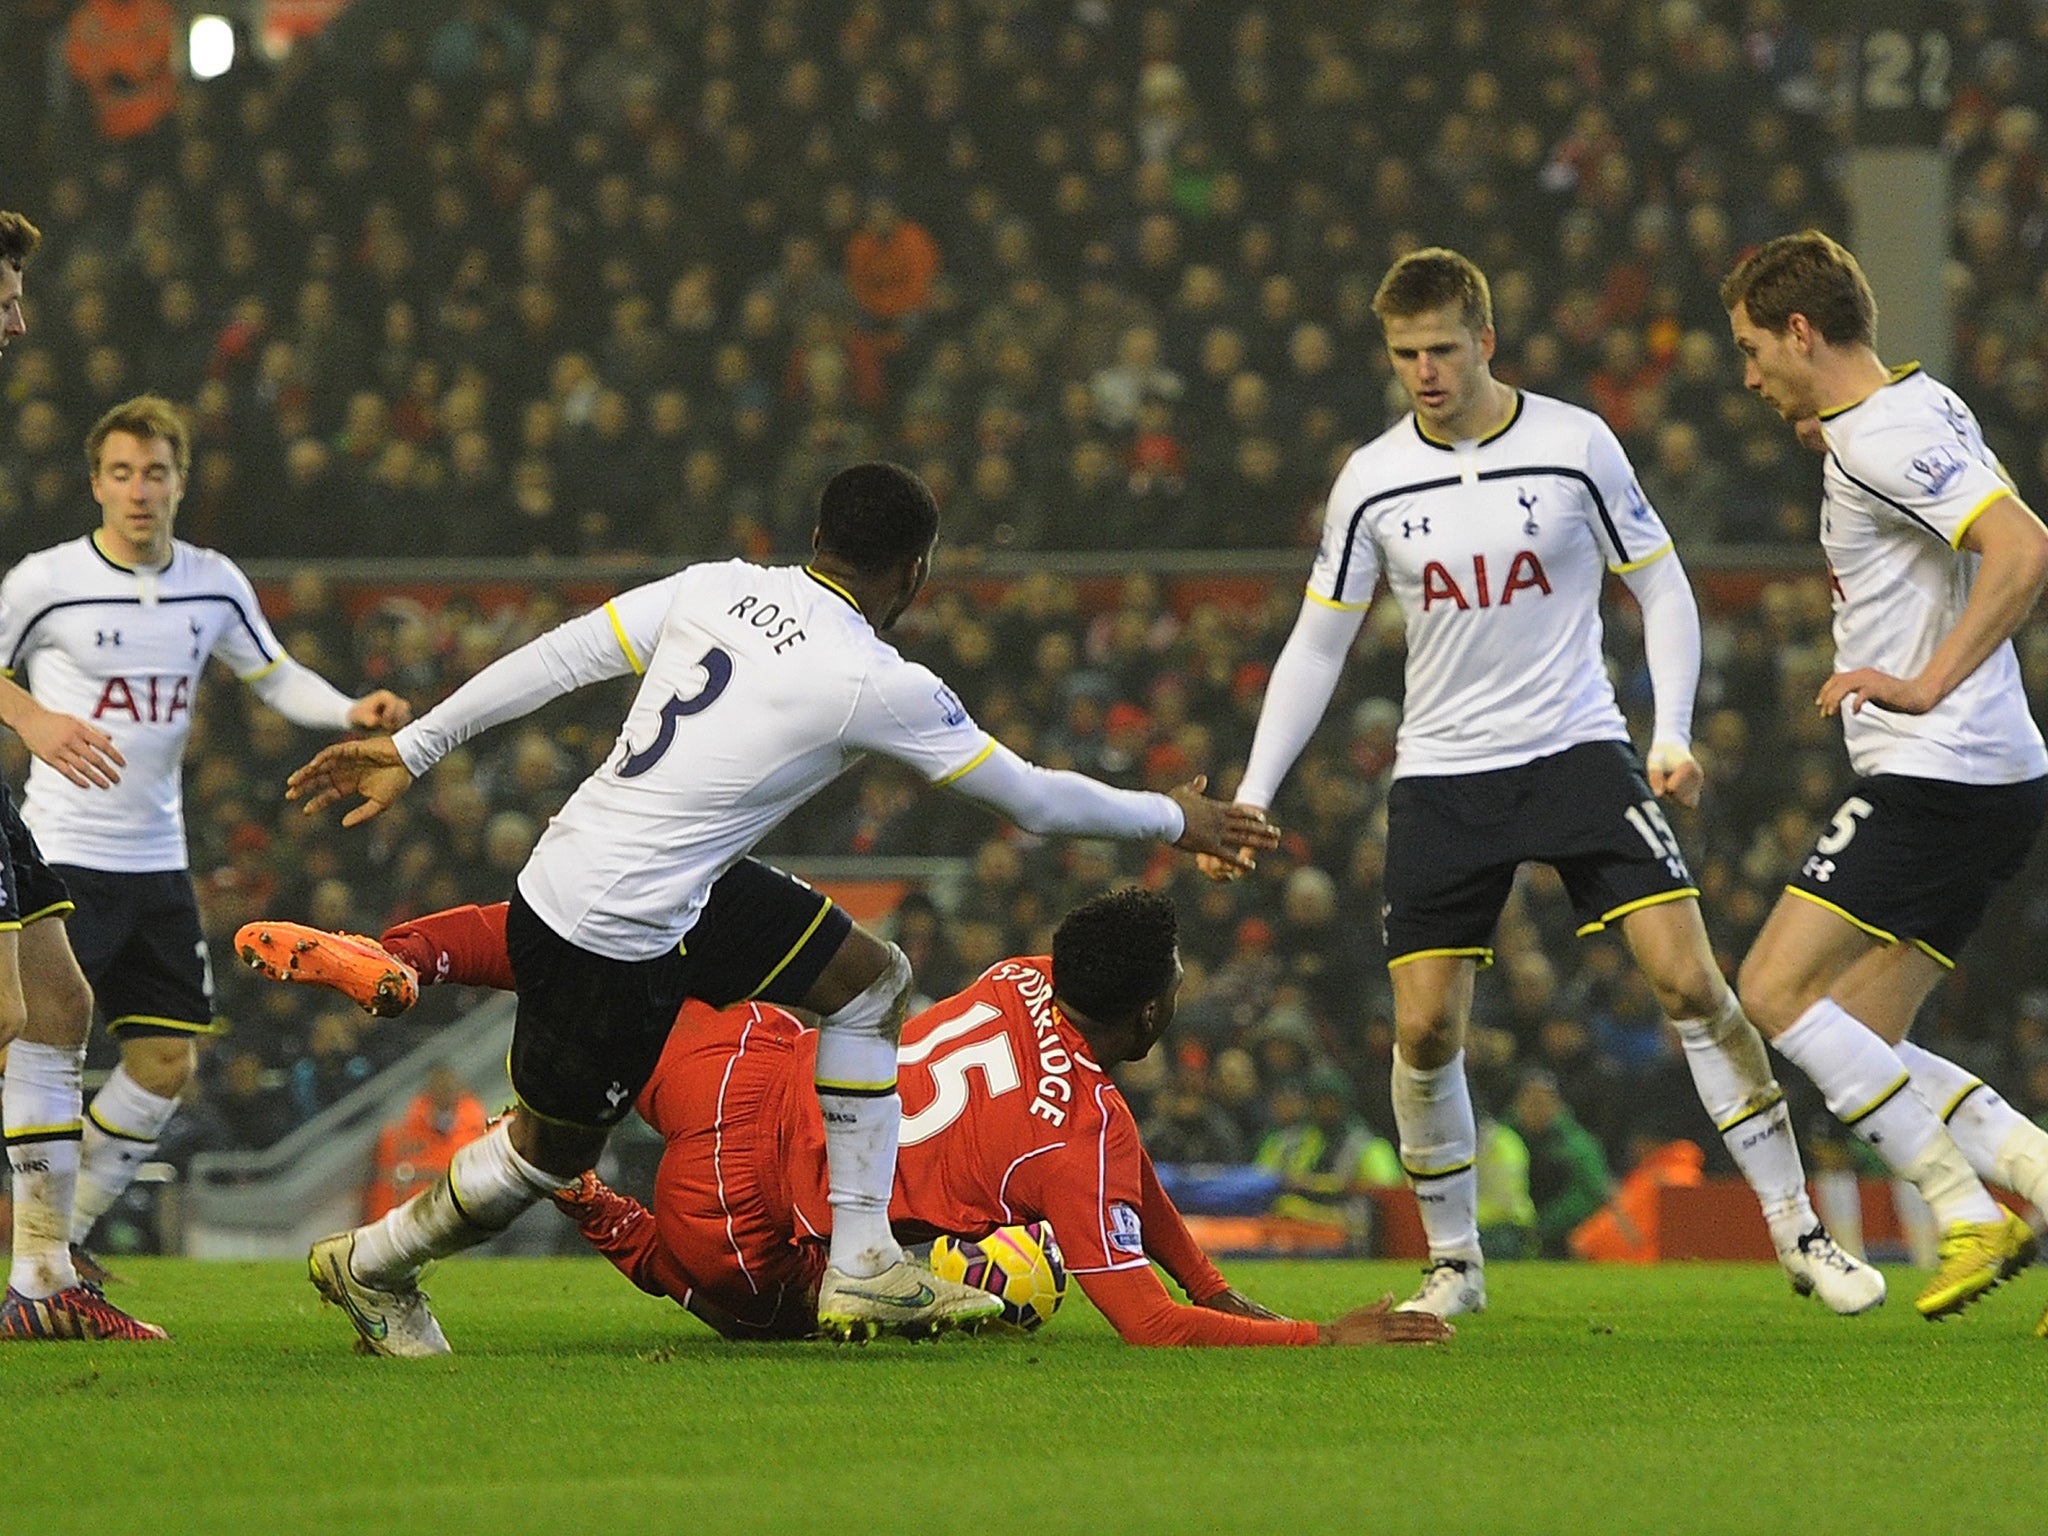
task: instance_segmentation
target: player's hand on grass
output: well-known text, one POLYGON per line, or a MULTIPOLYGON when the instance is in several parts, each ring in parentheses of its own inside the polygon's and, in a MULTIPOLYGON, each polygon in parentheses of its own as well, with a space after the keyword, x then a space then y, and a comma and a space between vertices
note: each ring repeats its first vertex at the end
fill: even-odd
POLYGON ((1440 1342, 1453 1336, 1456 1330, 1450 1323, 1428 1312, 1392 1310, 1393 1297, 1389 1293, 1373 1304, 1356 1309, 1333 1322, 1318 1325, 1318 1343, 1339 1346, 1358 1346, 1378 1344, 1428 1344, 1440 1342))
POLYGON ((395 731, 411 721, 412 713, 409 702, 389 690, 378 689, 354 701, 347 715, 348 724, 355 729, 386 731, 395 731))
POLYGON ((1675 742, 1654 742, 1646 760, 1647 777, 1652 793, 1661 798, 1667 798, 1690 810, 1699 804, 1704 783, 1704 772, 1687 747, 1675 742))
MULTIPOLYGON (((1278 846, 1280 831, 1269 822, 1263 809, 1241 803, 1219 801, 1204 796, 1207 775, 1200 775, 1168 793, 1184 812, 1185 828, 1175 845, 1240 873, 1255 867, 1253 856, 1256 851, 1278 846)), ((1210 878, 1224 878, 1213 873, 1210 878)))
POLYGON ((119 768, 125 766, 125 759, 107 733, 76 717, 36 705, 31 709, 24 709, 15 728, 32 754, 82 788, 109 788, 119 781, 119 768))
POLYGON ((1286 1321, 1286 1317, 1263 1306, 1232 1287, 1207 1298, 1196 1304, 1204 1308, 1236 1316, 1265 1320, 1286 1321))
POLYGON ((1925 714, 1941 701, 1933 688, 1913 679, 1903 679, 1872 668, 1861 668, 1831 675, 1822 686, 1816 701, 1822 716, 1833 716, 1846 706, 1857 714, 1868 704, 1876 704, 1894 712, 1910 715, 1925 714))
POLYGON ((361 801, 343 816, 342 826, 352 827, 377 816, 410 788, 413 778, 389 737, 380 736, 330 744, 287 779, 286 800, 303 802, 302 813, 312 815, 351 795, 361 796, 361 801))

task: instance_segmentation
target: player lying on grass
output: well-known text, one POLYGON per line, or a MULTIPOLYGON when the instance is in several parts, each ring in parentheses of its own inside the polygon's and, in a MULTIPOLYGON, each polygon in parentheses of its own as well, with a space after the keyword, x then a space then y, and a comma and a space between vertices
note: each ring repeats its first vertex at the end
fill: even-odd
MULTIPOLYGON (((1283 1319, 1237 1293, 1204 1254, 1160 1185, 1108 1066, 1144 1057, 1170 1025, 1182 976, 1173 903, 1156 894, 1130 888, 1084 903, 1059 924, 1051 956, 1009 959, 905 1024, 899 1060, 904 1116, 889 1219, 900 1240, 987 1233, 1000 1225, 1049 1220, 1087 1296, 1130 1343, 1266 1345, 1428 1343, 1453 1331, 1430 1313, 1390 1312, 1391 1296, 1325 1325, 1283 1319), (1177 1305, 1150 1267, 1157 1260, 1195 1304, 1177 1305)), ((816 1298, 832 1222, 821 1115, 810 1085, 818 1036, 782 1009, 754 1002, 719 1011, 688 1002, 636 1107, 666 1140, 652 1212, 588 1175, 557 1198, 593 1244, 647 1293, 670 1296, 727 1337, 805 1337, 817 1331, 816 1298)), ((417 979, 511 988, 502 906, 437 913, 386 931, 380 944, 282 923, 247 925, 237 937, 237 953, 266 975, 333 986, 369 1007, 416 995, 417 979)))

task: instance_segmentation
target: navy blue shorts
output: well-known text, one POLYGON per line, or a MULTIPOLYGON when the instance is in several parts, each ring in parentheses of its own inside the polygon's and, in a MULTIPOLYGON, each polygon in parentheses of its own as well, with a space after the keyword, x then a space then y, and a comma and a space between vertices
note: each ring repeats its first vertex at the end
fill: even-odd
POLYGON ((189 1036, 216 1032, 212 967, 189 874, 185 871, 115 872, 65 865, 56 867, 77 906, 69 921, 69 941, 111 1033, 121 1036, 189 1036))
POLYGON ((799 1006, 852 930, 852 919, 820 891, 754 860, 744 858, 714 884, 704 908, 679 948, 644 961, 623 961, 590 953, 555 933, 514 890, 507 913, 506 941, 519 996, 509 1073, 520 1102, 542 1118, 590 1128, 611 1126, 624 1118, 652 1074, 683 1002, 692 998, 721 1009, 749 999, 799 1006))
POLYGON ((1914 943, 1948 968, 1980 924, 1995 890, 2023 868, 2048 812, 2048 778, 2003 785, 1977 785, 1901 775, 1877 775, 1857 781, 1786 890, 1832 910, 1881 941, 1914 943))
POLYGON ((1522 862, 1546 862, 1559 872, 1584 936, 1640 908, 1698 894, 1683 855, 1629 743, 1584 743, 1515 767, 1464 775, 1413 776, 1396 779, 1389 792, 1384 886, 1386 951, 1390 965, 1430 955, 1462 956, 1490 963, 1493 931, 1522 862))
POLYGON ((0 931, 17 929, 40 918, 70 913, 74 904, 65 882, 45 860, 5 785, 0 783, 0 833, 4 833, 4 851, 0 851, 0 931))

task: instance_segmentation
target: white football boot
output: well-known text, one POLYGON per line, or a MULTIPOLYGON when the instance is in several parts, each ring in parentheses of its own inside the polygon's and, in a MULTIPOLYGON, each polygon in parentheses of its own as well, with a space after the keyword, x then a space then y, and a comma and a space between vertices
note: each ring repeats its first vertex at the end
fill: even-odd
POLYGON ((355 1277, 350 1262, 354 1245, 354 1232, 343 1232, 315 1242, 309 1253, 309 1276, 324 1300, 343 1309, 357 1330, 357 1352, 396 1357, 419 1358, 451 1354, 452 1349, 428 1305, 428 1296, 412 1283, 393 1290, 369 1285, 355 1277))
POLYGON ((1484 1270, 1482 1261, 1438 1258, 1425 1270, 1423 1282, 1415 1294, 1395 1307, 1395 1311, 1422 1311, 1447 1319, 1456 1316, 1484 1312, 1486 1305, 1484 1270))
POLYGON ((1818 1224, 1799 1236, 1794 1246, 1779 1250, 1778 1257, 1796 1294, 1817 1296, 1834 1314, 1855 1316, 1884 1304, 1887 1293, 1885 1278, 1877 1269, 1852 1255, 1834 1240, 1824 1225, 1818 1224))
POLYGON ((904 1258, 875 1277, 856 1278, 835 1267, 827 1268, 820 1284, 817 1307, 820 1332, 831 1339, 860 1341, 886 1332, 921 1338, 956 1328, 971 1330, 1001 1315, 1002 1300, 984 1289, 945 1280, 904 1258))

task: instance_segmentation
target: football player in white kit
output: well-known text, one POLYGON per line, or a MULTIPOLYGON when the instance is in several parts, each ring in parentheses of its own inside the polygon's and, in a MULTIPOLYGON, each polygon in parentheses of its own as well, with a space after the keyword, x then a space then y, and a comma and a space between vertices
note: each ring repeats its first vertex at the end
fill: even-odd
POLYGON ((1695 805, 1703 777, 1688 748, 1700 657, 1697 610, 1678 557, 1612 432, 1590 411, 1506 386, 1489 372, 1495 345, 1487 280, 1463 255, 1435 247, 1407 255, 1386 274, 1375 299, 1393 368, 1414 410, 1350 458, 1331 490, 1323 538, 1297 623, 1273 670, 1238 800, 1267 808, 1321 718, 1382 573, 1406 620, 1408 685, 1386 815, 1385 932, 1398 1033, 1392 1083, 1402 1162, 1419 1200, 1431 1258, 1420 1290, 1403 1305, 1450 1316, 1483 1309, 1487 1298, 1476 1219, 1476 1129, 1462 1055, 1476 969, 1492 959, 1491 935, 1521 861, 1547 862, 1559 871, 1585 935, 1616 925, 1679 1034, 1700 1098, 1762 1205, 1779 1258, 1795 1288, 1846 1314, 1883 1301, 1883 1277, 1839 1248, 1813 1213, 1786 1108, 1761 1041, 1713 959, 1691 877, 1657 796, 1695 805), (1639 601, 1657 714, 1645 779, 1603 662, 1599 600, 1607 572, 1619 574, 1639 601))
MULTIPOLYGON (((80 1276, 69 1244, 82 1138, 82 1069, 93 998, 69 943, 64 917, 73 907, 64 883, 48 866, 4 785, 0 788, 0 1045, 10 1065, 0 1099, 12 1185, 12 1252, 7 1287, 0 1305, 0 1341, 95 1340, 149 1341, 165 1338, 164 1331, 109 1304, 97 1286, 80 1276)), ((85 790, 117 783, 123 758, 107 732, 75 717, 46 709, 11 681, 0 680, 0 720, 17 732, 35 757, 85 790)), ((20 213, 0 209, 0 352, 27 330, 22 303, 24 270, 42 239, 35 225, 20 213)))
MULTIPOLYGON (((541 837, 512 894, 505 932, 519 999, 509 1070, 519 1106, 487 1136, 462 1149, 440 1183, 375 1223, 320 1241, 309 1255, 315 1286, 348 1313, 370 1351, 415 1357, 449 1350, 416 1280, 424 1264, 482 1241, 587 1170, 652 1073, 686 997, 723 1007, 753 997, 821 1015, 815 1083, 823 1108, 833 1222, 817 1313, 822 1330, 843 1337, 971 1324, 991 1314, 987 1293, 945 1282, 906 1261, 887 1224, 900 1116, 895 1057, 912 975, 902 951, 862 929, 824 895, 744 855, 763 835, 869 751, 889 755, 1041 832, 1154 839, 1213 855, 1278 841, 1262 815, 1203 798, 1200 779, 1170 795, 1129 792, 1028 764, 988 735, 933 672, 902 659, 883 636, 923 587, 937 541, 939 512, 927 487, 900 467, 870 462, 840 471, 822 490, 811 564, 773 569, 739 561, 699 564, 628 593, 501 658, 395 738, 330 746, 291 779, 288 793, 311 811, 358 793, 344 825, 372 817, 459 742, 576 687, 631 671, 644 676, 611 758, 580 786, 541 837)), ((303 929, 243 955, 274 976, 321 961, 326 935, 303 929)))
POLYGON ((87 1108, 71 1240, 80 1244, 150 1156, 196 1065, 196 1038, 214 1031, 211 969, 191 883, 182 802, 182 763, 201 675, 210 656, 221 659, 271 707, 298 725, 329 731, 396 727, 410 717, 405 701, 382 689, 352 700, 286 654, 266 621, 246 576, 226 556, 174 539, 173 530, 189 467, 190 433, 175 405, 145 394, 111 408, 87 434, 86 457, 102 522, 91 533, 25 557, 0 583, 0 663, 43 704, 88 719, 116 742, 127 764, 119 785, 90 789, 47 763, 32 764, 21 814, 77 904, 69 924, 72 947, 121 1051, 121 1062, 87 1108))
POLYGON ((1730 273, 1721 290, 1747 385, 1826 453, 1820 532, 1834 605, 1835 670, 1816 698, 1823 714, 1840 714, 1856 783, 1775 907, 1740 970, 1740 997, 1757 1024, 1821 1089, 1831 1110, 1921 1190, 1945 1228, 1938 1270, 1915 1304, 1930 1319, 1956 1312, 2031 1260, 2037 1244, 2026 1222, 1997 1206, 1982 1182, 1990 1179, 2048 1209, 2048 1137, 1971 1074, 1905 1040, 1914 1016, 1976 928, 1995 889, 2022 868, 2048 810, 2048 749, 2030 714, 2012 641, 2048 582, 2048 531, 2013 492, 1966 404, 1914 364, 1889 370, 1874 349, 1876 302, 1855 257, 1828 236, 1810 231, 1769 241, 1730 273))

